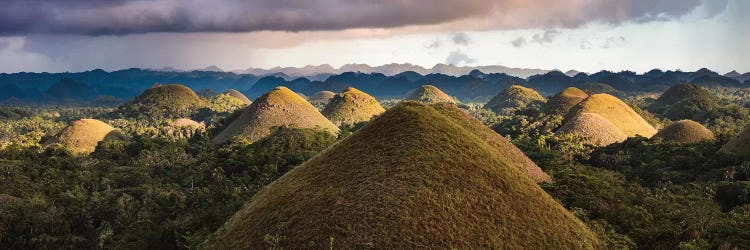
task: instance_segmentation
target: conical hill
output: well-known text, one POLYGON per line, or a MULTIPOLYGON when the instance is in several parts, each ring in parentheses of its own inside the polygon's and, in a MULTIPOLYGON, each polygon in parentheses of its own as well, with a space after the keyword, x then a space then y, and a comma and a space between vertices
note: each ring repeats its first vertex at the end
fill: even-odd
POLYGON ((75 154, 88 154, 94 152, 98 143, 103 140, 116 129, 105 123, 95 119, 81 119, 73 122, 63 129, 54 137, 45 143, 47 145, 58 143, 65 147, 75 154))
POLYGON ((366 93, 354 88, 350 87, 345 89, 342 93, 336 94, 323 109, 322 114, 335 124, 339 125, 346 124, 354 124, 365 121, 369 121, 372 117, 380 114, 384 112, 384 109, 375 98, 366 93))
POLYGON ((504 110, 511 109, 519 109, 527 107, 530 105, 539 105, 544 103, 544 97, 539 94, 538 92, 533 89, 517 85, 513 85, 508 88, 500 92, 487 103, 482 108, 491 110, 497 113, 503 113, 504 110))
POLYGON ((587 227, 546 193, 533 181, 515 167, 493 147, 477 136, 430 106, 413 102, 404 102, 389 110, 352 135, 287 173, 261 190, 217 232, 214 237, 203 245, 208 249, 242 249, 280 247, 293 249, 314 248, 355 249, 361 248, 394 249, 435 248, 480 249, 593 249, 597 244, 597 238, 587 227))
POLYGON ((585 99, 589 97, 589 95, 580 89, 573 87, 569 87, 558 93, 549 99, 546 104, 544 104, 542 109, 549 114, 555 114, 564 115, 573 107, 585 99))
POLYGON ((678 143, 695 143, 705 141, 711 141, 715 140, 714 133, 701 124, 691 120, 682 120, 673 123, 661 130, 652 137, 655 139, 660 139, 665 142, 678 143))
POLYGON ((226 91, 222 94, 230 96, 239 100, 244 104, 247 105, 249 105, 253 102, 243 94, 240 92, 234 89, 230 89, 226 91))
POLYGON ((319 129, 327 131, 333 134, 337 134, 339 129, 327 119, 312 105, 294 92, 285 87, 277 87, 254 101, 250 106, 244 108, 241 114, 235 119, 221 132, 212 140, 215 143, 221 143, 226 142, 236 136, 240 136, 250 142, 256 141, 270 134, 273 127, 283 126, 304 128, 319 129))
POLYGON ((720 150, 720 151, 737 156, 744 159, 750 159, 750 126, 748 126, 739 134, 724 145, 720 150))
POLYGON ((652 137, 657 131, 628 105, 619 99, 608 94, 595 94, 590 96, 575 106, 571 110, 566 116, 566 121, 582 113, 594 113, 608 120, 627 136, 632 137, 638 135, 646 137, 652 137))
POLYGON ((433 104, 431 103, 435 103, 447 102, 450 103, 459 103, 456 99, 448 95, 438 88, 432 85, 424 85, 412 91, 407 95, 406 100, 410 100, 433 104))
POLYGON ((308 101, 313 102, 328 103, 336 94, 336 93, 329 91, 320 91, 315 93, 308 98, 308 101))
POLYGON ((620 129, 611 122, 598 114, 590 113, 581 113, 565 122, 561 128, 556 132, 562 134, 571 134, 579 137, 583 139, 585 143, 596 146, 606 146, 610 144, 624 141, 627 137, 620 129))
POLYGON ((192 90, 184 85, 174 84, 160 85, 156 85, 146 90, 140 95, 129 102, 119 107, 117 112, 126 117, 141 118, 176 118, 189 116, 191 112, 201 107, 205 106, 205 102, 192 90))

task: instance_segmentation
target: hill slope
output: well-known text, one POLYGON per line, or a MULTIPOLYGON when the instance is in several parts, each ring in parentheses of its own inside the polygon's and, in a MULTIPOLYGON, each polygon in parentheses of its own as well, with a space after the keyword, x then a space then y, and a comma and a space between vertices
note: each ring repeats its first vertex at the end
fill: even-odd
POLYGON ((348 124, 354 124, 365 121, 369 121, 372 117, 380 114, 384 112, 384 109, 375 98, 366 93, 351 87, 345 89, 342 93, 336 94, 323 109, 322 114, 332 122, 337 125, 348 124))
POLYGON ((273 127, 284 126, 304 128, 318 128, 336 134, 338 133, 339 129, 327 119, 312 105, 294 92, 285 87, 276 87, 276 88, 257 99, 249 106, 245 108, 240 115, 211 141, 215 143, 222 143, 227 141, 236 136, 242 136, 250 142, 256 141, 270 134, 273 127))
POLYGON ((620 129, 611 122, 598 114, 590 113, 581 113, 565 122, 561 128, 555 133, 570 134, 583 138, 584 142, 596 146, 606 146, 610 144, 624 141, 627 137, 620 129))
POLYGON ((504 112, 507 109, 518 109, 526 107, 530 105, 539 105, 544 102, 544 98, 538 92, 533 89, 517 85, 513 85, 508 88, 500 92, 487 103, 482 108, 491 110, 499 114, 504 112))
POLYGON ((646 137, 652 137, 657 131, 628 105, 619 99, 608 94, 595 94, 590 96, 575 106, 571 110, 566 116, 566 121, 582 113, 594 113, 608 120, 616 126, 622 132, 629 137, 640 135, 646 137))
POLYGON ((542 109, 549 114, 555 114, 564 115, 573 107, 585 99, 589 97, 589 95, 580 89, 573 87, 569 87, 558 93, 552 97, 544 104, 542 109))
POLYGON ((703 141, 711 141, 715 139, 714 133, 701 124, 690 120, 682 120, 673 123, 661 130, 652 137, 655 139, 660 139, 666 142, 679 143, 695 143, 703 141))
POLYGON ((448 102, 449 103, 459 103, 456 99, 448 95, 438 88, 434 86, 430 85, 424 85, 412 91, 407 95, 406 100, 412 100, 431 104, 434 103, 448 102))
POLYGON ((713 108, 715 104, 716 98, 704 88, 695 84, 679 84, 670 88, 661 95, 653 104, 649 105, 648 110, 655 113, 664 115, 672 120, 687 119, 692 118, 699 113, 707 111, 713 108))
POLYGON ((485 141, 490 145, 497 149, 498 153, 523 172, 527 174, 530 178, 536 182, 547 182, 551 181, 551 177, 540 168, 530 159, 522 151, 509 141, 488 127, 468 113, 451 104, 444 103, 430 105, 439 112, 452 120, 485 141))
POLYGON ((88 154, 95 151, 98 142, 103 141, 115 128, 101 121, 94 119, 81 119, 73 122, 62 130, 54 137, 44 144, 49 145, 58 143, 64 146, 68 149, 77 154, 88 154))
POLYGON ((265 239, 284 239, 275 247, 296 248, 332 248, 341 249, 366 248, 399 249, 426 248, 588 249, 592 249, 597 241, 596 236, 523 173, 509 164, 492 146, 427 105, 411 102, 405 102, 389 110, 349 137, 289 172, 259 192, 217 232, 215 237, 204 244, 207 249, 234 249, 267 248, 273 246, 265 239))

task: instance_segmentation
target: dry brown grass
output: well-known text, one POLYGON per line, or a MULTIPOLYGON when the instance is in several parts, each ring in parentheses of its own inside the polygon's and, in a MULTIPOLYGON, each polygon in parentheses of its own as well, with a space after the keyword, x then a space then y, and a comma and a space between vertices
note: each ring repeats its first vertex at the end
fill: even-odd
POLYGON ((205 124, 190 119, 184 118, 180 118, 175 120, 171 123, 171 126, 176 127, 184 127, 197 128, 201 128, 205 127, 205 124))
POLYGON ((673 123, 656 133, 652 138, 661 140, 665 142, 674 143, 696 143, 704 141, 711 141, 715 140, 714 133, 699 123, 691 120, 682 120, 673 123))
POLYGON ((352 87, 348 87, 341 93, 335 95, 323 109, 322 114, 335 124, 339 126, 347 124, 355 124, 360 122, 369 121, 371 118, 384 112, 384 109, 375 98, 366 93, 352 87))
POLYGON ((550 98, 544 106, 543 104, 543 109, 546 113, 550 114, 554 114, 565 115, 572 108, 579 103, 585 99, 589 97, 589 95, 580 89, 573 87, 568 87, 559 93, 550 98))
POLYGON ((526 107, 530 105, 537 105, 544 102, 544 97, 539 94, 538 92, 533 89, 517 85, 513 85, 508 88, 500 92, 487 103, 482 108, 491 110, 497 113, 501 113, 505 109, 517 109, 526 107))
POLYGON ((566 134, 571 134, 579 137, 583 139, 585 143, 596 146, 606 146, 615 143, 621 142, 628 138, 627 136, 611 122, 598 114, 590 113, 581 113, 566 121, 560 129, 555 133, 566 134))
POLYGON ((249 105, 253 102, 243 94, 240 92, 234 89, 230 89, 226 91, 222 94, 230 96, 239 100, 244 104, 247 105, 249 105))
POLYGON ((446 103, 432 104, 432 107, 441 113, 477 136, 483 139, 489 144, 494 147, 503 158, 509 160, 511 164, 515 166, 523 172, 527 174, 531 179, 538 183, 551 181, 551 177, 540 168, 518 148, 513 144, 467 112, 461 110, 454 105, 446 103))
POLYGON ((96 147, 99 142, 105 140, 103 139, 116 129, 105 123, 95 119, 81 119, 73 122, 58 133, 58 134, 45 144, 49 145, 57 143, 64 146, 76 154, 88 154, 94 152, 96 147))
POLYGON ((597 237, 580 221, 540 188, 535 182, 501 156, 496 149, 474 134, 430 106, 413 102, 404 102, 386 112, 352 135, 296 168, 261 190, 203 246, 208 249, 260 249, 272 247, 295 249, 357 249, 361 248, 394 249, 432 248, 437 249, 593 249, 597 244, 597 237))
POLYGON ((171 84, 161 85, 155 84, 154 86, 146 90, 140 95, 129 102, 119 107, 119 112, 128 117, 177 117, 189 115, 193 111, 198 108, 206 106, 206 102, 198 96, 189 88, 183 85, 177 84, 171 84))
POLYGON ((308 100, 311 102, 314 102, 327 103, 336 95, 334 92, 328 91, 319 91, 310 96, 308 100))
POLYGON ((215 143, 224 143, 239 135, 250 142, 256 141, 270 134, 273 127, 283 126, 315 129, 315 128, 327 131, 333 134, 337 134, 340 130, 326 118, 313 106, 294 92, 285 87, 276 87, 276 88, 260 97, 249 106, 244 108, 241 114, 211 141, 215 143))
POLYGON ((651 138, 657 131, 628 105, 619 99, 608 94, 594 94, 585 99, 570 110, 566 116, 566 121, 583 113, 594 113, 608 120, 627 136, 632 137, 638 135, 651 138))
POLYGON ((459 103, 456 99, 448 95, 438 88, 434 86, 430 85, 424 85, 410 92, 405 99, 410 100, 417 101, 430 104, 446 102, 449 103, 459 103))

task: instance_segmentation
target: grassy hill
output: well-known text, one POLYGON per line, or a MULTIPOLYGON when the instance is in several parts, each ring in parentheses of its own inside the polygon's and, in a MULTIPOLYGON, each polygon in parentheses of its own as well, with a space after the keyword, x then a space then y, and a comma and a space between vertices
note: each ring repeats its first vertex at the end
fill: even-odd
POLYGON ((427 103, 438 103, 442 102, 455 103, 459 103, 456 99, 448 95, 438 88, 434 86, 430 85, 423 85, 418 88, 412 91, 407 95, 406 100, 412 100, 427 103))
POLYGON ((606 146, 610 144, 624 141, 627 137, 620 129, 611 122, 598 114, 590 113, 581 113, 565 122, 561 128, 555 133, 566 134, 570 134, 583 138, 585 143, 596 146, 606 146))
POLYGON ((365 248, 400 249, 423 248, 590 249, 597 245, 597 238, 587 227, 546 193, 521 171, 513 166, 488 143, 430 106, 412 102, 405 102, 389 110, 349 137, 289 172, 259 192, 217 232, 214 238, 207 241, 204 246, 208 249, 299 248, 329 248, 342 249, 365 248))
POLYGON ((720 150, 725 153, 731 154, 745 159, 750 159, 750 127, 747 127, 739 134, 724 145, 720 150))
POLYGON ((250 106, 245 107, 241 114, 235 119, 221 132, 211 141, 215 143, 225 143, 237 135, 251 142, 256 141, 270 134, 273 127, 283 126, 305 128, 316 128, 327 131, 333 134, 337 134, 340 130, 327 119, 313 106, 296 93, 285 87, 277 87, 254 101, 250 106))
POLYGON ((663 116, 673 120, 688 119, 696 119, 705 113, 717 106, 717 98, 702 87, 695 84, 679 84, 670 88, 661 95, 653 104, 649 105, 648 110, 654 113, 663 115, 663 116))
POLYGON ((62 130, 54 137, 45 143, 46 145, 59 144, 76 154, 88 154, 95 151, 97 144, 104 139, 112 132, 116 129, 101 121, 94 119, 81 119, 73 122, 62 130))
POLYGON ((183 85, 177 84, 167 84, 165 85, 156 85, 144 91, 143 93, 124 105, 120 106, 116 112, 122 116, 132 118, 143 118, 147 119, 160 118, 174 118, 187 117, 195 110, 206 105, 206 102, 198 96, 189 88, 183 85))
POLYGON ((619 99, 608 94, 595 94, 590 96, 572 108, 566 116, 566 121, 575 117, 583 113, 594 113, 608 120, 627 136, 632 137, 638 135, 649 137, 653 136, 657 131, 628 105, 619 99))
POLYGON ((570 109, 588 97, 589 95, 580 89, 573 87, 569 87, 558 93, 549 99, 546 104, 544 104, 542 109, 547 113, 552 114, 558 114, 563 115, 567 113, 570 109))
POLYGON ((226 91, 222 94, 230 96, 239 100, 246 105, 249 105, 253 102, 243 94, 240 92, 234 89, 230 89, 226 91))
POLYGON ((517 85, 513 85, 508 88, 500 92, 487 103, 482 108, 491 110, 499 114, 504 113, 508 113, 507 110, 515 110, 527 107, 530 105, 541 105, 544 101, 544 97, 539 94, 538 92, 533 89, 517 85))
POLYGON ((351 87, 345 89, 342 93, 336 94, 323 109, 322 114, 332 122, 337 125, 348 124, 354 124, 365 121, 369 121, 372 117, 380 114, 384 112, 384 109, 375 98, 366 93, 351 87))
POLYGON ((714 133, 699 123, 689 120, 682 120, 673 123, 662 129, 651 138, 655 139, 659 139, 665 142, 678 143, 695 143, 703 141, 711 141, 715 140, 714 133))

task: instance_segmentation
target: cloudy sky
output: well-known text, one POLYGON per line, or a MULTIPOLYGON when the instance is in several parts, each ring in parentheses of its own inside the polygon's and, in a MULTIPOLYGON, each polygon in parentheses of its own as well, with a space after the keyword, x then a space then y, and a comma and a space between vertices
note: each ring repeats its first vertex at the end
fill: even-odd
POLYGON ((0 11, 0 72, 39 71, 58 72, 96 69, 115 70, 133 67, 193 69, 215 65, 225 70, 327 64, 337 67, 349 63, 385 64, 390 63, 410 63, 429 67, 438 63, 462 65, 502 65, 512 67, 589 71, 626 69, 641 72, 654 68, 692 70, 704 67, 724 73, 731 70, 750 72, 750 1, 744 0, 417 0, 74 0, 63 1, 42 0, 2 0, 0 11))

